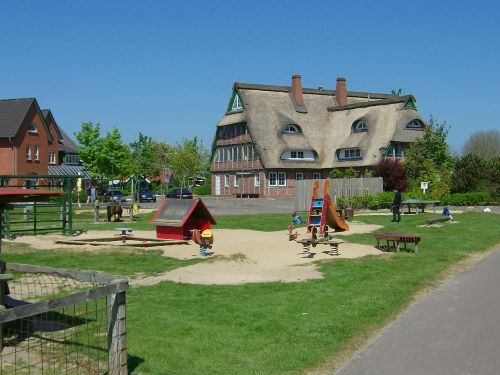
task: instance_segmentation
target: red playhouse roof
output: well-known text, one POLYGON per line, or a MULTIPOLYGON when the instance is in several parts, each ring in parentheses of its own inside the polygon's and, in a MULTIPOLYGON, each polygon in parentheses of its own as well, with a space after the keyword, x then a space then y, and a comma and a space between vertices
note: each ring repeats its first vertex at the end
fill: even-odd
POLYGON ((158 226, 167 226, 180 227, 184 226, 190 217, 209 220, 211 224, 216 224, 216 222, 212 215, 200 198, 194 200, 188 199, 165 199, 149 223, 158 226))
POLYGON ((50 196, 58 196, 63 194, 63 192, 57 191, 48 191, 33 189, 28 189, 8 187, 0 187, 0 203, 18 202, 47 200, 50 196))

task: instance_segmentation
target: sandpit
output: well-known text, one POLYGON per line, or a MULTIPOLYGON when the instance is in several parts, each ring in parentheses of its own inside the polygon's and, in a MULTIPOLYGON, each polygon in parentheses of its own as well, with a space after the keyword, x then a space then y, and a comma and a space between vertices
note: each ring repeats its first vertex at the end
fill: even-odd
MULTIPOLYGON (((314 262, 333 258, 328 252, 330 248, 321 245, 312 249, 313 258, 301 258, 299 254, 303 248, 294 241, 288 241, 287 231, 271 232, 260 232, 248 230, 236 230, 218 229, 214 227, 215 242, 212 251, 214 255, 200 258, 198 246, 191 242, 187 245, 174 245, 148 248, 161 250, 164 256, 180 259, 203 259, 201 263, 175 269, 155 276, 131 279, 131 286, 144 286, 153 285, 163 281, 169 281, 194 284, 207 284, 234 285, 248 283, 275 282, 298 282, 322 278, 314 262)), ((349 231, 334 234, 347 242, 340 245, 339 250, 340 254, 334 258, 353 258, 383 253, 373 246, 348 243, 348 235, 356 233, 369 233, 382 227, 377 225, 369 225, 351 222, 349 231)), ((48 234, 46 235, 20 237, 14 241, 28 244, 37 249, 63 249, 75 251, 109 251, 111 247, 105 248, 98 248, 88 245, 77 245, 57 244, 53 242, 65 237, 59 234, 48 234)), ((113 236, 117 232, 111 231, 92 231, 78 236, 79 239, 113 236)), ((151 231, 134 231, 134 236, 155 239, 155 233, 151 231)), ((310 237, 306 232, 306 227, 297 228, 300 238, 310 237)), ((134 251, 129 247, 113 248, 118 251, 134 251)))

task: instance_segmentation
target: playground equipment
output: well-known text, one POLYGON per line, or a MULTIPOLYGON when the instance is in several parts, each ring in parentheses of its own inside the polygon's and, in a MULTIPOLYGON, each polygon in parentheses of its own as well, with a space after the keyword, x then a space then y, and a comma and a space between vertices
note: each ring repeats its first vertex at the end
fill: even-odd
POLYGON ((325 180, 323 186, 323 198, 318 195, 319 181, 315 180, 313 184, 313 189, 307 225, 307 233, 311 233, 311 237, 297 240, 297 233, 293 234, 293 224, 291 229, 289 225, 289 240, 295 240, 303 246, 302 252, 298 253, 303 257, 311 257, 312 255, 310 248, 319 245, 328 245, 330 248, 328 254, 334 256, 339 255, 338 248, 339 244, 344 243, 343 240, 332 238, 329 234, 330 227, 336 232, 346 231, 350 229, 342 216, 338 213, 334 203, 331 199, 328 193, 330 185, 329 180, 325 180))
POLYGON ((201 230, 210 229, 216 222, 212 215, 200 198, 194 200, 188 199, 170 199, 166 198, 162 203, 150 222, 150 224, 156 225, 156 234, 157 238, 181 240, 192 238, 191 230, 201 230))
POLYGON ((200 245, 200 255, 203 256, 207 256, 207 249, 211 249, 214 242, 214 237, 211 230, 210 229, 206 229, 202 231, 197 229, 193 229, 195 230, 191 230, 192 235, 192 239, 196 244, 200 245))
POLYGON ((307 231, 313 234, 313 229, 316 228, 320 236, 328 237, 329 228, 333 228, 335 232, 347 231, 349 230, 349 226, 341 215, 339 215, 335 206, 328 193, 330 185, 329 180, 325 180, 323 186, 323 198, 319 197, 318 191, 319 185, 319 181, 315 180, 313 184, 313 190, 309 212, 307 231))

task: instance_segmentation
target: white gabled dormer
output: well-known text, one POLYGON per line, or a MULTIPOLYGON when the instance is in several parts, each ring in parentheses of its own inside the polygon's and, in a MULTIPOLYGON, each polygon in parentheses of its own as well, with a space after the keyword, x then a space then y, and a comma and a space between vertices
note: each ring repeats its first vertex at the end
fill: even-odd
POLYGON ((233 90, 233 92, 230 101, 227 111, 228 113, 231 112, 239 111, 243 110, 243 103, 239 94, 237 90, 233 90))
POLYGON ((300 161, 313 161, 315 160, 315 156, 313 151, 311 150, 287 150, 282 153, 280 158, 281 160, 300 161))

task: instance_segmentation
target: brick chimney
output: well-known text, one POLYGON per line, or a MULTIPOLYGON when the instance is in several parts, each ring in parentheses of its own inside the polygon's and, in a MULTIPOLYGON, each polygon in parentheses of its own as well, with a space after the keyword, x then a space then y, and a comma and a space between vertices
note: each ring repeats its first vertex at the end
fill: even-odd
POLYGON ((297 107, 301 107, 303 104, 303 93, 301 81, 301 76, 299 75, 293 75, 292 78, 292 83, 291 92, 294 102, 294 103, 297 107))
POLYGON ((346 79, 342 77, 338 77, 337 79, 336 88, 335 94, 336 100, 339 106, 346 105, 347 103, 347 96, 346 79))

